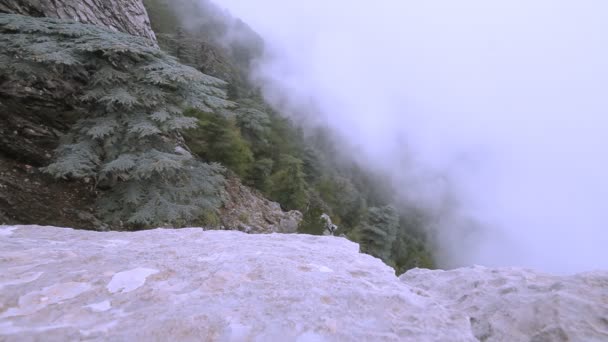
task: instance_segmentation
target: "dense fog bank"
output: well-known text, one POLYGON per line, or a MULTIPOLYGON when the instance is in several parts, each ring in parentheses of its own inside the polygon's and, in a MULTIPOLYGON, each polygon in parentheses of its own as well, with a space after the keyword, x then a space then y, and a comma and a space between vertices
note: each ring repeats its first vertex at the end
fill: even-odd
POLYGON ((608 164, 606 131, 608 127, 606 85, 608 81, 608 57, 605 15, 608 5, 599 1, 502 1, 490 3, 475 0, 453 3, 445 0, 431 3, 391 1, 366 2, 334 1, 329 3, 319 0, 303 2, 223 0, 218 3, 252 26, 267 42, 268 51, 255 76, 265 86, 266 96, 284 111, 332 128, 349 154, 389 177, 403 197, 415 200, 437 213, 438 246, 444 266, 479 264, 495 266, 513 264, 566 273, 608 267, 605 247, 608 242, 606 199, 608 184, 604 179, 608 164))

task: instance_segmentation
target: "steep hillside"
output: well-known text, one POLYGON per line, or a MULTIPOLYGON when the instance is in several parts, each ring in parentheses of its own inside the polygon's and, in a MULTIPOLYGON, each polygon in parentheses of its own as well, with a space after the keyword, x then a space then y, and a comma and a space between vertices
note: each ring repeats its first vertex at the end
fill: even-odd
POLYGON ((264 41, 244 23, 207 1, 178 0, 145 0, 151 19, 150 23, 140 2, 92 2, 81 12, 74 13, 72 2, 5 2, 0 9, 49 18, 0 14, 1 67, 0 74, 0 221, 6 223, 38 223, 102 230, 137 230, 160 226, 172 227, 201 226, 257 232, 292 232, 340 235, 361 243, 362 250, 385 261, 401 273, 413 267, 434 267, 425 230, 433 219, 414 203, 396 202, 390 181, 369 172, 342 152, 325 127, 301 127, 266 103, 256 83, 248 79, 258 59, 264 57, 264 41), (150 25, 158 34, 158 44, 146 32, 150 25), (108 16, 122 24, 115 26, 108 16))
POLYGON ((302 233, 323 234, 326 226, 319 217, 327 213, 338 227, 335 234, 348 236, 352 240, 360 242, 365 251, 381 258, 401 272, 416 266, 433 267, 434 261, 428 250, 428 243, 425 231, 431 219, 414 203, 401 203, 393 198, 394 189, 388 180, 367 171, 343 153, 326 128, 294 123, 266 103, 255 82, 249 81, 249 75, 264 56, 264 42, 251 28, 210 1, 177 0, 145 0, 153 28, 157 31, 161 48, 176 56, 184 63, 229 82, 228 97, 239 105, 233 113, 191 113, 201 123, 199 128, 185 134, 186 141, 196 154, 205 159, 219 162, 239 175, 243 181, 287 209, 297 209, 303 213, 303 221, 299 228, 302 233))
POLYGON ((256 95, 252 85, 248 80, 248 76, 252 63, 263 54, 264 44, 263 39, 243 22, 222 10, 210 1, 177 0, 173 1, 163 0, 143 0, 148 11, 152 27, 156 33, 161 47, 180 59, 184 63, 195 67, 206 73, 227 81, 232 87, 232 97, 244 98, 256 95))
MULTIPOLYGON (((89 229, 109 229, 128 228, 121 223, 109 221, 116 214, 107 215, 101 214, 104 198, 112 197, 113 181, 101 174, 83 173, 76 168, 90 163, 84 159, 76 159, 67 164, 60 159, 44 170, 57 156, 55 149, 74 137, 101 104, 91 106, 82 98, 92 91, 106 91, 99 87, 98 78, 106 72, 102 62, 96 65, 94 56, 85 56, 85 51, 100 51, 110 57, 114 48, 128 46, 130 38, 116 34, 106 35, 107 31, 57 21, 5 16, 1 26, 2 43, 5 47, 0 77, 2 97, 0 116, 0 158, 0 220, 5 223, 23 223, 60 224, 89 229), (42 171, 58 174, 60 179, 54 180, 42 171), (86 46, 87 40, 95 43, 86 46), (73 45, 71 39, 79 40, 73 45)), ((238 220, 231 214, 224 220, 221 214, 229 210, 203 213, 191 219, 202 224, 221 226, 223 222, 254 222, 249 216, 262 214, 275 220, 258 222, 250 228, 251 232, 270 232, 280 221, 298 219, 297 215, 285 213, 277 206, 264 205, 259 208, 249 204, 252 213, 239 211, 238 220), (219 221, 212 218, 218 215, 219 221)), ((153 216, 137 216, 137 210, 128 209, 123 217, 139 220, 138 225, 165 220, 167 224, 186 224, 176 222, 185 218, 175 211, 171 214, 173 222, 160 218, 164 210, 156 204, 156 209, 147 209, 146 215, 153 211, 153 216)), ((226 198, 228 207, 240 207, 229 194, 222 196, 223 189, 219 189, 216 194, 196 195, 212 206, 226 198)), ((133 41, 132 51, 138 53, 139 60, 146 54, 163 58, 151 42, 149 51, 146 43, 133 41)), ((172 130, 163 136, 165 144, 187 149, 177 131, 172 130)), ((189 88, 197 84, 191 75, 179 75, 179 68, 170 72, 181 77, 188 76, 189 88)), ((218 106, 219 101, 201 102, 191 106, 218 106)), ((129 70, 134 68, 117 65, 117 55, 112 62, 112 68, 129 70)), ((241 192, 247 191, 237 180, 231 188, 241 192)), ((113 98, 114 106, 119 105, 132 111, 131 105, 119 104, 120 98, 113 98)), ((120 87, 115 79, 100 80, 115 84, 109 90, 120 87)), ((109 137, 108 132, 95 138, 93 142, 109 137)), ((137 128, 140 138, 149 134, 137 128)), ((132 141, 128 147, 132 154, 134 145, 132 141)), ((210 177, 197 177, 199 183, 210 177)), ((105 146, 101 156, 108 156, 105 146)), ((178 193, 183 197, 188 193, 183 190, 178 193)), ((116 197, 109 202, 121 203, 116 197)), ((145 100, 149 102, 151 94, 147 93, 145 100)), ((104 160, 95 158, 94 165, 104 160)), ((124 169, 120 178, 125 182, 124 169)), ((264 203, 263 198, 252 203, 264 203)), ((103 101, 103 95, 94 95, 103 101)), ((213 177, 224 178, 220 173, 213 177)), ((112 91, 106 96, 116 96, 112 91)), ((198 95, 205 95, 201 89, 198 95)), ((100 130, 92 126, 88 129, 100 130)))

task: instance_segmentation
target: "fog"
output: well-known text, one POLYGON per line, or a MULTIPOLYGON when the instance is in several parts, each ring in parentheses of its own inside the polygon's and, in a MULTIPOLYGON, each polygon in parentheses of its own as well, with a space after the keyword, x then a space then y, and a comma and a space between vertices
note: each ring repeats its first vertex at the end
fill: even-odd
POLYGON ((601 0, 518 0, 352 1, 218 0, 218 4, 244 20, 267 41, 268 52, 256 71, 256 79, 263 85, 266 97, 286 113, 330 127, 341 140, 344 148, 353 158, 388 177, 404 198, 415 201, 438 213, 437 253, 443 267, 477 264, 492 266, 518 265, 562 274, 608 267, 608 151, 608 3, 601 0))

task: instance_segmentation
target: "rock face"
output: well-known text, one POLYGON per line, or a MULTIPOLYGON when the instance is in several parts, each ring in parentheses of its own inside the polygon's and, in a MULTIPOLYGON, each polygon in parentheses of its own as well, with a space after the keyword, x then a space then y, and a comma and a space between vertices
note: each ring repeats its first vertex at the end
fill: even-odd
POLYGON ((475 337, 483 341, 608 341, 608 272, 597 272, 565 277, 553 276, 532 271, 514 268, 492 269, 477 267, 447 271, 412 270, 399 277, 403 282, 427 293, 448 308, 465 314, 470 317, 471 326, 475 337))
POLYGON ((358 253, 358 246, 344 239, 301 235, 249 235, 238 232, 206 231, 200 229, 160 230, 131 233, 101 233, 54 228, 30 227, 2 227, 0 234, 0 341, 118 340, 123 341, 352 341, 358 340, 417 341, 437 340, 474 341, 467 317, 445 309, 430 298, 417 295, 395 277, 393 270, 373 257, 358 253))
POLYGON ((151 27, 147 12, 141 0, 19 0, 0 0, 0 13, 9 13, 40 17, 50 17, 54 18, 75 20, 84 23, 107 27, 114 30, 148 38, 156 42, 155 34, 151 27))
POLYGON ((24 226, 3 226, 0 232, 0 341, 120 340, 183 341, 479 341, 599 341, 608 339, 607 304, 608 274, 600 273, 569 277, 553 277, 528 271, 473 268, 447 272, 415 270, 398 279, 390 268, 371 256, 358 253, 358 246, 346 239, 292 234, 250 235, 237 232, 205 231, 201 229, 159 230, 131 233, 100 233, 48 227, 24 226))
POLYGON ((241 184, 241 182, 236 178, 230 176, 227 180, 224 206, 220 210, 220 216, 222 227, 230 227, 230 230, 237 230, 249 233, 296 233, 299 225, 302 220, 302 214, 298 211, 294 211, 284 212, 278 203, 270 201, 254 190, 241 184))

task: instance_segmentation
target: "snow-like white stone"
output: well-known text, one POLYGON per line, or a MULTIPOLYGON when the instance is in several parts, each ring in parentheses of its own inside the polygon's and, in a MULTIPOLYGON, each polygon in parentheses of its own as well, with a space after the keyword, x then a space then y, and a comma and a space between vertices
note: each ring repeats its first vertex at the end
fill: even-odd
POLYGON ((99 233, 49 227, 21 226, 15 234, 0 236, 0 267, 3 287, 0 293, 0 341, 42 340, 133 341, 181 340, 210 341, 475 341, 479 339, 517 341, 542 340, 559 341, 565 336, 574 341, 596 341, 608 339, 606 312, 608 276, 604 273, 567 277, 553 277, 526 271, 481 269, 477 268, 446 272, 415 270, 398 279, 392 269, 373 257, 359 253, 359 246, 342 238, 299 235, 251 235, 227 231, 205 231, 201 229, 161 230, 130 233, 99 233), (108 241, 127 241, 112 248, 107 248, 108 241))
POLYGON ((0 237, 5 236, 9 236, 13 234, 13 232, 17 230, 19 228, 15 226, 0 226, 0 237))
POLYGON ((13 285, 25 284, 33 281, 39 278, 44 272, 34 272, 32 273, 25 273, 14 276, 10 279, 6 277, 8 276, 0 273, 0 291, 4 287, 8 286, 13 285))
POLYGON ((12 307, 0 314, 0 319, 4 318, 29 315, 39 311, 53 304, 59 303, 76 297, 91 289, 91 285, 87 283, 77 282, 64 282, 45 287, 40 290, 34 291, 21 295, 18 300, 18 307, 12 307))
POLYGON ((95 326, 89 329, 83 329, 79 330, 80 334, 85 337, 87 337, 94 334, 101 334, 106 333, 111 329, 117 326, 118 325, 118 321, 114 320, 113 321, 95 326))
POLYGON ((319 269, 320 272, 327 273, 333 273, 334 271, 330 268, 326 266, 320 266, 319 269))
POLYGON ((112 239, 110 240, 105 240, 103 243, 104 246, 113 248, 114 247, 124 247, 124 246, 129 244, 131 242, 124 240, 112 239))
POLYGON ((112 308, 111 304, 109 300, 104 300, 104 301, 84 306, 96 312, 104 312, 109 310, 112 308))
POLYGON ((108 291, 112 293, 120 292, 125 293, 130 292, 144 285, 148 276, 158 273, 158 270, 154 269, 138 267, 134 269, 121 272, 118 273, 113 276, 112 279, 107 286, 108 291))
POLYGON ((608 272, 594 272, 570 276, 553 276, 530 270, 514 268, 491 269, 479 266, 448 271, 411 270, 400 277, 402 281, 440 302, 447 308, 464 313, 470 317, 471 327, 476 337, 483 341, 608 341, 608 272))

